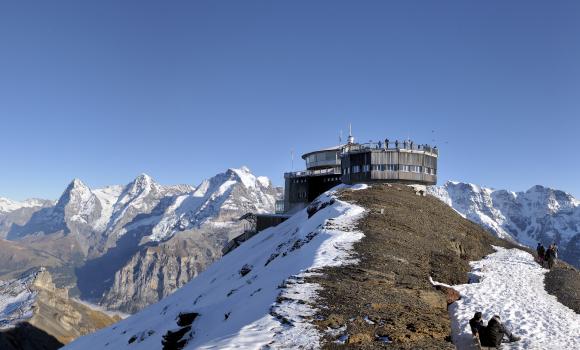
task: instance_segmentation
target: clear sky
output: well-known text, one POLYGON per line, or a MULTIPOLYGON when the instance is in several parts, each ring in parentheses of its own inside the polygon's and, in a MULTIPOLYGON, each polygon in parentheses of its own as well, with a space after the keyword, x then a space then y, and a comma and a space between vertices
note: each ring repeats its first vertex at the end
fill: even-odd
MULTIPOLYGON (((357 140, 413 138, 417 143, 434 143, 440 147, 439 183, 452 179, 521 191, 537 183, 580 195, 580 1, 462 1, 142 1, 0 1, 0 196, 16 199, 31 197, 57 198, 73 178, 79 178, 92 187, 127 183, 144 171, 163 184, 196 183, 228 168, 246 165, 257 175, 265 175, 281 186, 283 172, 291 169, 290 148, 299 153, 336 144, 339 132, 351 122, 357 140)), ((300 158, 295 163, 296 170, 303 165, 300 158)))

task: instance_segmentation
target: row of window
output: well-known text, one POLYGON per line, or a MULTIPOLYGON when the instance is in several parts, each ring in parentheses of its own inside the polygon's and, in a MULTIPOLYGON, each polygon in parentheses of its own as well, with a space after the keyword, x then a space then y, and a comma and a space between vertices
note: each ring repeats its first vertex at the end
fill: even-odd
POLYGON ((414 165, 390 164, 376 164, 372 165, 365 165, 361 166, 357 165, 352 166, 352 169, 348 168, 343 168, 343 174, 366 172, 372 171, 398 171, 419 173, 423 173, 431 175, 436 175, 436 169, 432 168, 414 165))
POLYGON ((323 182, 332 182, 341 181, 341 178, 339 177, 331 177, 327 178, 325 178, 324 177, 323 182))
POLYGON ((291 181, 296 184, 299 183, 306 183, 307 181, 307 179, 305 178, 298 178, 291 181))
POLYGON ((298 192, 297 196, 299 200, 300 199, 306 199, 307 197, 307 192, 298 192))

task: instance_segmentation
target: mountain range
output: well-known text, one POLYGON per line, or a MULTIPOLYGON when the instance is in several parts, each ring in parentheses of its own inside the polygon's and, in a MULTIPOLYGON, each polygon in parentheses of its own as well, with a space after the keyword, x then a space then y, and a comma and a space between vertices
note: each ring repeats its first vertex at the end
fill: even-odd
POLYGON ((12 278, 33 267, 44 266, 51 271, 57 285, 71 289, 71 294, 109 308, 131 313, 168 295, 202 271, 208 265, 221 256, 221 250, 225 243, 242 232, 247 224, 238 218, 249 212, 258 213, 273 212, 282 190, 273 186, 268 178, 254 176, 247 167, 228 170, 204 181, 196 187, 185 185, 164 186, 157 183, 148 175, 142 174, 129 184, 92 189, 78 179, 72 181, 57 201, 29 200, 20 203, 0 198, 0 279, 12 278))
POLYGON ((580 201, 565 192, 537 185, 523 192, 514 192, 506 190, 497 190, 467 183, 449 181, 441 186, 435 186, 428 188, 428 193, 440 199, 468 219, 482 226, 495 235, 501 238, 508 239, 535 248, 538 242, 546 246, 555 242, 559 247, 559 257, 571 264, 580 267, 580 201))

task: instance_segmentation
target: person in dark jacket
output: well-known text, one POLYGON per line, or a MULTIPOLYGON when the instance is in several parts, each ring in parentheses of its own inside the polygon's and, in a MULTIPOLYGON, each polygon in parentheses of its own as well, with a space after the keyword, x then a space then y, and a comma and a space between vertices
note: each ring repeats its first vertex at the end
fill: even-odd
POLYGON ((504 326, 501 322, 500 316, 494 315, 488 323, 487 327, 482 330, 480 340, 482 346, 493 347, 499 347, 501 344, 505 335, 507 337, 509 342, 519 341, 521 338, 514 335, 504 326))
POLYGON ((474 316, 469 322, 470 327, 473 335, 474 337, 479 338, 481 330, 485 328, 485 326, 482 317, 482 313, 480 312, 475 312, 474 316))
POLYGON ((553 266, 555 262, 555 254, 554 246, 552 245, 550 245, 545 254, 545 260, 547 263, 549 269, 551 269, 553 266))
POLYGON ((538 243, 537 250, 538 258, 540 265, 542 265, 543 267, 544 261, 545 251, 545 247, 540 243, 538 243))

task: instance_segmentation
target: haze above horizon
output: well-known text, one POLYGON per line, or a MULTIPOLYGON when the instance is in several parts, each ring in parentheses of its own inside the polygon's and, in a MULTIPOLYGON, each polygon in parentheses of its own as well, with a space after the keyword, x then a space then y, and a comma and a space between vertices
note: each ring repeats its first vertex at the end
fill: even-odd
POLYGON ((578 136, 580 129, 580 2, 574 1, 416 1, 394 2, 301 1, 285 2, 247 1, 101 1, 92 3, 71 1, 0 2, 0 149, 2 153, 0 173, 0 196, 16 200, 32 197, 56 199, 73 178, 79 178, 92 188, 127 183, 143 172, 163 184, 195 184, 228 168, 246 165, 257 175, 266 175, 277 185, 283 184, 282 172, 291 170, 290 150, 295 150, 294 171, 303 168, 301 153, 337 144, 340 130, 346 135, 350 121, 357 141, 407 138, 439 146, 439 184, 451 179, 520 192, 538 184, 570 192, 580 199, 578 136))

